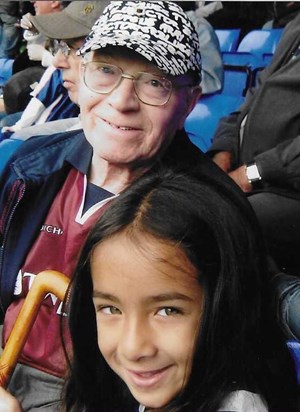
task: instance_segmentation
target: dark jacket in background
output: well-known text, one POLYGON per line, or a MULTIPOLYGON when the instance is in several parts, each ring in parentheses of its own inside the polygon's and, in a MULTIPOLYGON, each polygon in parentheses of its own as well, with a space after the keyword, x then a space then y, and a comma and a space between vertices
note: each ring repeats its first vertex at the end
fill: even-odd
POLYGON ((293 58, 300 44, 300 12, 295 19, 287 25, 284 33, 270 64, 261 74, 259 88, 250 90, 243 105, 235 112, 229 116, 221 119, 209 152, 226 151, 233 153, 233 170, 241 165, 256 162, 263 178, 262 183, 262 189, 300 199, 300 71, 300 56, 293 58), (240 137, 241 122, 247 116, 242 141, 240 137))

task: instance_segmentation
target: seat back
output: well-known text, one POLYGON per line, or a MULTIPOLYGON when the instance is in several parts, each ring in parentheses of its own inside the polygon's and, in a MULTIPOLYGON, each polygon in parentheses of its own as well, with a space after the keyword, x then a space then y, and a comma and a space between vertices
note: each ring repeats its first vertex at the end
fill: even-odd
POLYGON ((265 61, 264 59, 257 56, 249 52, 230 51, 232 52, 226 52, 222 53, 223 62, 225 65, 244 66, 245 66, 252 70, 266 65, 265 61))
MULTIPOLYGON (((271 60, 281 36, 283 29, 272 29, 268 30, 254 30, 250 32, 243 38, 238 46, 236 51, 224 51, 222 54, 224 64, 238 66, 248 66, 252 71, 263 69, 271 60)), ((255 76, 251 82, 254 83, 255 76)))
POLYGON ((18 359, 30 332, 43 300, 48 293, 52 293, 63 301, 69 284, 69 279, 63 274, 59 272, 50 270, 45 270, 36 276, 28 293, 11 332, 0 359, 0 386, 6 387, 13 372, 18 359))
POLYGON ((0 174, 11 156, 18 148, 23 142, 22 140, 12 139, 14 138, 10 138, 3 140, 0 144, 0 174))
POLYGON ((298 382, 300 387, 300 342, 299 342, 295 340, 291 340, 287 342, 287 345, 292 355, 295 362, 296 369, 298 382))
POLYGON ((216 29, 215 32, 218 38, 221 52, 226 52, 235 51, 237 48, 239 40, 241 29, 216 29))
POLYGON ((12 75, 12 70, 14 59, 0 58, 0 86, 3 86, 6 82, 12 75))
POLYGON ((193 110, 186 119, 184 127, 191 141, 205 153, 211 145, 213 137, 217 128, 220 118, 228 115, 239 107, 243 103, 246 92, 251 82, 251 71, 249 67, 245 66, 224 65, 224 80, 222 90, 213 94, 203 96, 199 101, 193 110))
POLYGON ((230 65, 224 64, 224 76, 223 87, 221 92, 223 95, 227 95, 236 97, 240 98, 245 96, 248 89, 251 83, 251 69, 247 66, 240 66, 230 65))
POLYGON ((283 31, 283 29, 279 28, 277 29, 267 29, 255 30, 251 31, 243 38, 238 46, 237 51, 240 52, 248 52, 253 54, 260 58, 265 54, 274 54, 275 50, 280 39, 283 31))
POLYGON ((208 150, 210 146, 219 121, 221 117, 226 116, 240 106, 244 99, 242 96, 235 96, 225 95, 221 93, 217 93, 209 95, 204 95, 199 101, 193 110, 187 118, 185 124, 185 129, 191 141, 204 152, 208 150))

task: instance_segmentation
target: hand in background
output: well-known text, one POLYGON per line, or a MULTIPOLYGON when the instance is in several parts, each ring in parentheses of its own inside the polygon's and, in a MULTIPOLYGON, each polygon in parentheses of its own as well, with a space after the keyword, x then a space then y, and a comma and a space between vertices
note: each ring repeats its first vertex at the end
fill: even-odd
POLYGON ((22 412, 23 410, 20 404, 17 399, 10 394, 10 393, 1 387, 0 388, 0 411, 3 412, 22 412))
POLYGON ((245 165, 243 165, 229 173, 229 175, 237 184, 243 191, 244 192, 248 192, 252 191, 252 186, 248 179, 247 175, 246 174, 246 169, 245 165))
POLYGON ((44 51, 45 53, 45 49, 42 45, 36 44, 27 44, 27 50, 28 56, 31 61, 41 61, 43 57, 44 51))
POLYGON ((19 129, 13 125, 14 126, 6 126, 2 127, 1 131, 2 133, 11 132, 13 133, 19 129))
POLYGON ((213 158, 213 160, 223 171, 227 173, 230 171, 231 167, 231 154, 230 152, 222 151, 217 153, 216 153, 213 158))
POLYGON ((30 20, 30 17, 32 17, 32 14, 30 13, 26 13, 28 14, 23 15, 20 22, 20 25, 23 29, 28 30, 32 30, 34 26, 32 24, 30 20))

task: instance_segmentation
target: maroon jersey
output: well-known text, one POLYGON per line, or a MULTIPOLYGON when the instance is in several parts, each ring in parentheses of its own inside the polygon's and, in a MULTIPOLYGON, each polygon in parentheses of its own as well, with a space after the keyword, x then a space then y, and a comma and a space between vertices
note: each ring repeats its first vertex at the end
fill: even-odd
MULTIPOLYGON (((86 191, 86 176, 72 168, 63 187, 57 195, 41 228, 40 232, 29 253, 23 266, 18 275, 14 293, 14 300, 7 310, 4 322, 4 342, 6 342, 13 325, 34 278, 41 271, 49 269, 62 272, 70 277, 74 270, 80 251, 89 231, 106 207, 104 207, 114 196, 105 199, 95 204, 83 214, 83 210, 86 191)), ((22 363, 59 377, 65 376, 66 364, 60 334, 61 311, 62 303, 53 294, 48 294, 45 298, 19 360, 22 363)), ((66 345, 71 348, 69 338, 66 345)))

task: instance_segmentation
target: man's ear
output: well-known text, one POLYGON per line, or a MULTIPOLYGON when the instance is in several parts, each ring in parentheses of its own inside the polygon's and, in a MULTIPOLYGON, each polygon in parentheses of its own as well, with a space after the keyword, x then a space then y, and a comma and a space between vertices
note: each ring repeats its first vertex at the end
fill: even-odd
POLYGON ((52 1, 51 3, 51 7, 52 9, 56 9, 57 7, 58 11, 62 9, 63 8, 61 4, 61 1, 52 1))
POLYGON ((187 116, 189 115, 194 108, 201 97, 202 93, 202 89, 200 85, 196 86, 194 86, 191 90, 189 105, 187 111, 187 116))
POLYGON ((180 128, 183 128, 185 123, 186 119, 191 112, 192 111, 199 100, 202 94, 202 90, 200 85, 191 88, 186 96, 186 106, 184 116, 182 119, 181 123, 179 125, 180 128))

